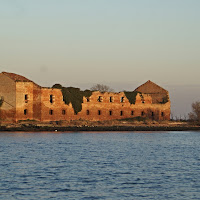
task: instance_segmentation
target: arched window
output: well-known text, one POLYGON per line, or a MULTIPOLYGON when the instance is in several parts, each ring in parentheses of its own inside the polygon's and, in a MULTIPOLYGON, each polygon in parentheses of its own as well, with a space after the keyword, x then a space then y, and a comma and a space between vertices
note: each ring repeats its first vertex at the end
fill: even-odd
POLYGON ((132 109, 131 113, 132 117, 134 115, 134 111, 132 109))
POLYGON ((110 110, 109 113, 110 117, 112 114, 112 110, 110 110))

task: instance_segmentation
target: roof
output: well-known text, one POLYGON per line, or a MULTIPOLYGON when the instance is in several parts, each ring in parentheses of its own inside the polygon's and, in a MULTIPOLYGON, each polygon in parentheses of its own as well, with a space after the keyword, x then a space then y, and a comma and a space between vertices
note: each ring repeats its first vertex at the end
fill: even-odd
POLYGON ((32 82, 32 81, 28 79, 23 76, 12 73, 4 72, 2 72, 2 73, 10 78, 16 82, 20 81, 21 82, 32 82))
POLYGON ((1 73, 12 79, 13 81, 18 82, 31 82, 40 87, 39 85, 30 80, 23 76, 13 73, 5 72, 3 72, 1 73))
POLYGON ((139 90, 142 86, 149 85, 151 85, 162 90, 163 90, 163 91, 168 93, 169 92, 155 83, 149 80, 148 81, 136 88, 135 91, 139 90))

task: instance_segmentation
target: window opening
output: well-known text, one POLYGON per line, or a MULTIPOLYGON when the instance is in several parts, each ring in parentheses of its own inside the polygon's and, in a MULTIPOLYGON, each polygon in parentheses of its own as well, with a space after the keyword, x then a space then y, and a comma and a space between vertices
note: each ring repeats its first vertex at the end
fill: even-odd
POLYGON ((90 113, 89 109, 88 111, 87 109, 86 114, 89 115, 90 113))
POLYGON ((101 115, 101 110, 98 110, 98 115, 101 115))
POLYGON ((90 102, 90 98, 88 97, 86 97, 86 101, 89 102, 90 102))
POLYGON ((131 115, 134 115, 134 111, 131 111, 131 115))
POLYGON ((151 116, 153 117, 154 116, 154 112, 152 112, 151 116))
POLYGON ((24 97, 26 102, 28 99, 28 94, 24 94, 26 95, 24 97))
POLYGON ((50 103, 53 103, 53 95, 50 95, 50 103))
POLYGON ((112 114, 112 110, 110 110, 109 113, 110 117, 112 114))
POLYGON ((161 116, 164 117, 164 112, 161 112, 161 116))
POLYGON ((144 111, 142 111, 141 114, 141 116, 144 116, 144 111))
POLYGON ((98 102, 102 102, 102 96, 99 96, 97 100, 98 102))
POLYGON ((111 96, 109 101, 112 102, 113 102, 113 97, 111 96))
POLYGON ((62 111, 62 115, 65 115, 66 113, 67 112, 63 109, 62 111))
POLYGON ((24 109, 24 115, 27 115, 28 111, 27 109, 24 109))
POLYGON ((124 97, 121 97, 121 101, 123 104, 124 100, 124 97))
POLYGON ((120 116, 123 116, 123 111, 120 111, 120 116))
POLYGON ((53 115, 53 110, 49 110, 49 114, 52 115, 53 115))

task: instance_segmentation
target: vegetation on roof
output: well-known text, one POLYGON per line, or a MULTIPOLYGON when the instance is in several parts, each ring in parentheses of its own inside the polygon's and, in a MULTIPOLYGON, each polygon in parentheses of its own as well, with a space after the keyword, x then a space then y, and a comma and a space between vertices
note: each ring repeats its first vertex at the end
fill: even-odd
POLYGON ((161 102, 159 103, 163 104, 167 103, 169 100, 169 96, 167 95, 164 97, 163 97, 161 102))
POLYGON ((143 102, 144 100, 144 98, 141 92, 136 91, 128 92, 129 91, 124 91, 124 93, 127 99, 129 100, 130 104, 135 104, 136 100, 137 93, 138 95, 139 93, 142 100, 143 102))
POLYGON ((91 96, 93 91, 88 90, 82 91, 81 92, 80 88, 68 87, 63 87, 63 86, 59 84, 54 84, 52 88, 62 89, 61 90, 63 95, 63 99, 65 103, 65 104, 69 105, 71 103, 75 113, 76 114, 82 110, 83 97, 89 97, 91 96))

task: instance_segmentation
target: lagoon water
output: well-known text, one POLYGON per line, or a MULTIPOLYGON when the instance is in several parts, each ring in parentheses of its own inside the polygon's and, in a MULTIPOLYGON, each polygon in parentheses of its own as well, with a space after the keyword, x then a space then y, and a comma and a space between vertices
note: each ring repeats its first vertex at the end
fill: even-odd
POLYGON ((117 132, 87 133, 4 133, 0 132, 0 199, 10 200, 15 199, 25 200, 51 199, 84 200, 102 199, 103 200, 163 200, 167 199, 174 200, 185 200, 200 199, 200 132, 117 132))

